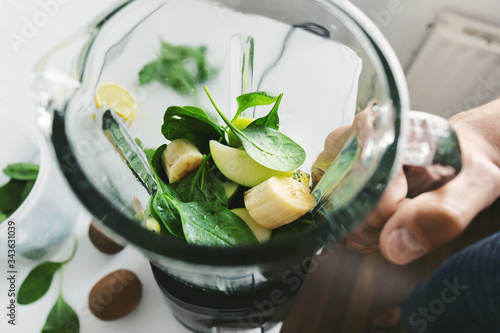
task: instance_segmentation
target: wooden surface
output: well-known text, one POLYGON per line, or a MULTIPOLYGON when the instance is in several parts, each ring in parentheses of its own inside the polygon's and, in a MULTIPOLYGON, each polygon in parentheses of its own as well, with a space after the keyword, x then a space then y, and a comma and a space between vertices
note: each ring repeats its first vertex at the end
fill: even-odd
POLYGON ((298 301, 285 321, 281 333, 361 333, 370 332, 373 317, 388 306, 400 303, 420 281, 431 275, 434 270, 447 258, 462 248, 500 229, 500 200, 497 200, 491 207, 479 214, 466 231, 453 242, 406 266, 398 266, 390 264, 378 253, 367 255, 350 252, 342 246, 337 247, 327 260, 319 264, 317 269, 310 274, 298 301))

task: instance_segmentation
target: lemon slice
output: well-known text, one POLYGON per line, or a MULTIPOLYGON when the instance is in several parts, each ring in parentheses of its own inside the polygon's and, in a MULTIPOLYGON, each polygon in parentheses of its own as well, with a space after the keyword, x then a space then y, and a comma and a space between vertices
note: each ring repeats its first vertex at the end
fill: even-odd
POLYGON ((112 108, 126 123, 128 119, 129 124, 133 121, 138 111, 138 103, 127 89, 119 84, 112 82, 102 83, 98 86, 95 96, 95 101, 97 108, 112 108))

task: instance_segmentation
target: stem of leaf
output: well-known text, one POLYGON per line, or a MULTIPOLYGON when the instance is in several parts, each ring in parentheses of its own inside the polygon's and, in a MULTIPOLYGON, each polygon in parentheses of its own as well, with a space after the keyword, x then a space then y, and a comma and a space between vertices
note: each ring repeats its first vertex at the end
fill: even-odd
POLYGON ((195 174, 196 179, 200 179, 198 178, 201 177, 201 189, 203 189, 204 183, 204 178, 205 172, 204 174, 204 169, 208 160, 211 156, 211 155, 210 151, 207 155, 204 155, 204 157, 200 166, 196 172, 196 176, 195 174))
POLYGON ((75 255, 78 244, 78 239, 75 233, 74 235, 74 246, 71 254, 70 257, 66 260, 62 262, 62 265, 64 265, 66 264, 73 259, 74 255, 75 255))
POLYGON ((207 87, 208 86, 204 86, 204 89, 207 95, 217 112, 230 129, 234 132, 242 136, 244 136, 244 134, 232 124, 230 120, 227 118, 225 116, 222 112, 218 106, 215 102, 210 93, 207 87))
POLYGON ((62 265, 59 272, 60 276, 59 278, 60 278, 59 295, 60 298, 62 298, 62 291, 63 281, 64 265, 62 265))

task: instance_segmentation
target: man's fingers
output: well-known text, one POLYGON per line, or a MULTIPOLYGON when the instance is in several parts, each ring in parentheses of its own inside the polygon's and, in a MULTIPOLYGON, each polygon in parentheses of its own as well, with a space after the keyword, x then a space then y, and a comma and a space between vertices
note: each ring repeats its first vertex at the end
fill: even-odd
POLYGON ((324 144, 324 149, 318 156, 311 169, 311 175, 313 187, 317 184, 340 151, 348 138, 351 130, 351 126, 343 126, 331 132, 327 137, 324 144))
POLYGON ((380 233, 384 225, 389 218, 395 211, 400 203, 404 200, 407 192, 407 185, 403 169, 392 179, 377 206, 363 221, 358 227, 348 234, 344 240, 344 243, 348 249, 354 251, 362 253, 371 253, 378 250, 379 240, 380 233))
POLYGON ((388 221, 383 230, 380 237, 380 248, 385 257, 390 261, 397 264, 406 264, 422 256, 436 248, 450 241, 460 234, 477 214, 491 204, 500 195, 500 170, 481 155, 471 155, 465 160, 462 172, 452 181, 439 189, 421 194, 413 199, 405 201, 388 221))

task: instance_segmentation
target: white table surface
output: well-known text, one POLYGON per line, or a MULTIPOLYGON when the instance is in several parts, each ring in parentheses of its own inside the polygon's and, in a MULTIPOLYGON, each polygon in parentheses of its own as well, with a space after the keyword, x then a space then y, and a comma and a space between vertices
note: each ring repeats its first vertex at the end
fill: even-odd
MULTIPOLYGON (((81 333, 95 332, 147 332, 151 333, 162 332, 183 333, 189 332, 177 322, 169 311, 165 300, 154 280, 147 260, 138 252, 129 245, 120 253, 111 256, 100 253, 91 243, 87 234, 91 217, 83 210, 76 226, 79 243, 75 258, 64 269, 63 294, 66 301, 78 313, 81 333), (121 319, 110 322, 101 321, 91 314, 87 304, 88 294, 94 284, 101 278, 118 269, 129 269, 138 275, 143 285, 143 296, 139 305, 133 313, 121 319)), ((0 4, 0 59, 2 64, 0 68, 0 113, 14 113, 23 117, 28 121, 35 122, 37 110, 35 103, 30 99, 30 78, 33 67, 40 57, 64 39, 83 26, 115 1, 111 0, 1 0, 0 4)), ((8 304, 6 275, 6 251, 1 251, 0 264, 3 273, 0 282, 0 333, 23 333, 40 332, 48 314, 57 299, 59 288, 59 279, 57 274, 46 295, 36 302, 26 306, 18 306, 16 322, 16 326, 8 325, 6 308, 8 304)), ((35 265, 43 261, 31 261, 17 256, 18 274, 17 288, 35 265)), ((73 241, 69 241, 58 254, 49 259, 55 261, 63 261, 70 255, 73 241)), ((6 245, 0 243, 0 248, 6 249, 6 245)))

